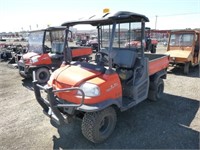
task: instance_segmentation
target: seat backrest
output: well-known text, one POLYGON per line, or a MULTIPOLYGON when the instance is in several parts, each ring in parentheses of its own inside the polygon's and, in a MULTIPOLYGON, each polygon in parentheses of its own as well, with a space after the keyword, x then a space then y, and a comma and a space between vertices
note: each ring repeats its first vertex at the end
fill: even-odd
POLYGON ((113 63, 114 64, 118 65, 120 67, 126 68, 130 69, 128 68, 133 68, 134 65, 137 57, 137 52, 133 50, 129 49, 113 49, 112 53, 113 63))
POLYGON ((64 42, 53 42, 52 45, 52 53, 57 53, 61 54, 63 52, 64 42))

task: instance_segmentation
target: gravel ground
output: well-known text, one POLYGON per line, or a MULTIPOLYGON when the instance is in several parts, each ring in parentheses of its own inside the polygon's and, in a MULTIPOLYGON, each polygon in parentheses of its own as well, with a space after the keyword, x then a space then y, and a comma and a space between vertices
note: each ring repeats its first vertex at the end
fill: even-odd
POLYGON ((182 68, 175 68, 169 67, 168 76, 165 81, 165 86, 164 95, 160 101, 156 102, 151 102, 147 100, 129 110, 122 113, 118 113, 118 120, 116 128, 114 132, 108 140, 101 144, 94 144, 85 139, 81 133, 81 121, 75 121, 71 124, 60 127, 54 126, 42 112, 42 110, 36 101, 32 89, 32 85, 30 80, 23 80, 19 75, 17 69, 14 69, 5 62, 0 62, 0 108, 0 149, 31 149, 35 150, 42 149, 122 149, 120 148, 127 149, 200 149, 200 89, 200 79, 198 76, 198 67, 192 68, 190 74, 186 76, 182 74, 182 68))

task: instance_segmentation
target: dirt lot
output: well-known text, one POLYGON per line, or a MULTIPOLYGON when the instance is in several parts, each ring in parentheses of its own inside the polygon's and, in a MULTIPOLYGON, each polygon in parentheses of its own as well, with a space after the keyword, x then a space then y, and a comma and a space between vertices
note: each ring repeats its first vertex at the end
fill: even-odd
MULTIPOLYGON (((200 78, 198 78, 198 67, 193 68, 188 76, 183 75, 181 67, 174 69, 170 67, 168 73, 168 77, 165 81, 165 92, 161 101, 155 102, 151 102, 147 100, 127 111, 118 114, 118 120, 116 128, 113 134, 108 140, 101 144, 93 144, 85 139, 81 133, 80 121, 76 121, 66 126, 58 127, 52 126, 49 120, 42 112, 42 110, 36 101, 32 89, 32 85, 30 80, 24 80, 18 75, 18 70, 8 66, 6 62, 1 62, 0 65, 0 115, 0 149, 65 149, 148 149, 200 149, 200 100, 200 78)), ((162 53, 161 49, 159 52, 162 53)))

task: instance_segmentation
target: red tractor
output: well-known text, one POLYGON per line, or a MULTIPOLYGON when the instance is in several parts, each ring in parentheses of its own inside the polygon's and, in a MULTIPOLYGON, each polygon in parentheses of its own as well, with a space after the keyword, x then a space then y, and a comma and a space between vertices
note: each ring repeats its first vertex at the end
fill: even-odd
MULTIPOLYGON (((111 135, 115 128, 117 120, 117 111, 121 112, 129 109, 148 98, 155 101, 162 98, 164 87, 163 79, 165 79, 167 74, 166 68, 167 69, 169 62, 169 58, 167 55, 159 54, 144 54, 145 28, 145 22, 150 21, 147 17, 143 15, 131 12, 121 11, 114 14, 106 14, 104 17, 95 19, 73 21, 64 23, 61 25, 65 26, 69 33, 69 28, 75 25, 88 24, 97 27, 98 33, 98 49, 94 58, 95 59, 88 62, 71 62, 68 60, 70 47, 67 47, 64 52, 65 56, 63 66, 53 72, 46 86, 42 86, 38 84, 37 80, 32 81, 36 98, 38 102, 44 110, 43 112, 52 119, 52 120, 61 125, 68 123, 76 118, 82 119, 82 123, 81 127, 83 135, 89 140, 95 143, 103 142, 105 140, 111 135), (126 47, 120 42, 125 36, 120 33, 126 28, 126 30, 132 30, 138 25, 141 29, 141 48, 126 47), (42 97, 40 90, 47 92, 47 99, 42 97)), ((126 34, 126 39, 130 38, 131 34, 126 34)))
MULTIPOLYGON (((53 71, 58 68, 59 68, 62 63, 64 55, 63 54, 63 50, 65 47, 67 42, 70 37, 67 37, 65 29, 65 27, 49 27, 49 28, 42 30, 33 31, 29 34, 28 43, 28 51, 27 53, 22 55, 18 61, 18 66, 20 75, 25 78, 29 78, 32 77, 32 72, 35 71, 36 75, 36 79, 37 79, 39 83, 45 83, 49 80, 50 74, 50 70, 53 71)), ((72 59, 76 61, 82 61, 86 60, 86 62, 89 58, 89 55, 92 54, 92 49, 89 47, 80 47, 75 49, 71 49, 70 52, 72 55, 72 59)))
MULTIPOLYGON (((144 45, 146 53, 147 52, 156 53, 156 50, 158 42, 155 38, 151 38, 150 34, 151 30, 149 27, 146 27, 145 30, 145 41, 144 45)), ((141 47, 141 30, 139 29, 135 29, 133 30, 132 30, 130 34, 131 34, 131 36, 129 40, 128 38, 128 42, 125 43, 125 47, 137 47, 137 48, 141 47)))

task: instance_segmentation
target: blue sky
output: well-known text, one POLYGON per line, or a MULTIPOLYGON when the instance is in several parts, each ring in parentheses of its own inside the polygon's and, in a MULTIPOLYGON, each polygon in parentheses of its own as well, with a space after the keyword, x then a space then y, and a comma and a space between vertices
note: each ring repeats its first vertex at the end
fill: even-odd
POLYGON ((82 17, 86 16, 90 16, 102 13, 104 8, 109 8, 111 12, 121 11, 122 10, 126 11, 130 11, 143 14, 150 18, 150 22, 146 25, 154 29, 155 27, 158 29, 171 29, 194 28, 200 28, 200 0, 136 0, 0 0, 0 17, 1 21, 0 26, 0 32, 12 32, 24 30, 30 30, 30 25, 32 30, 39 28, 44 28, 48 25, 54 26, 59 25, 69 20, 75 20, 82 17), (157 17, 157 22, 156 27, 155 25, 156 15, 157 17))

